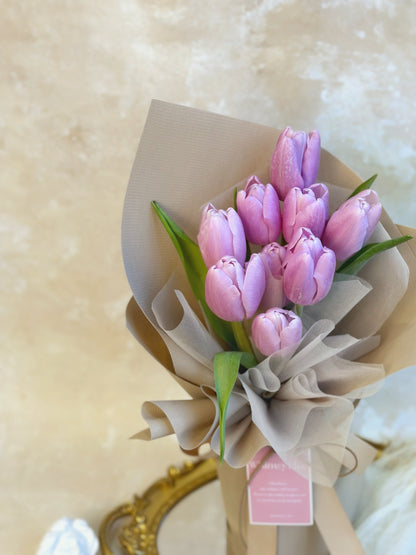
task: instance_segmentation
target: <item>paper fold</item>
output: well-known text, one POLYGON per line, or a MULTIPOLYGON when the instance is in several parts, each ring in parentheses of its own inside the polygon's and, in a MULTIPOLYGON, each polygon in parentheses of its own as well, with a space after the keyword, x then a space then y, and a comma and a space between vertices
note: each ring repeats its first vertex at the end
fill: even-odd
MULTIPOLYGON (((328 485, 334 483, 344 459, 344 447, 347 441, 354 408, 352 400, 372 394, 385 373, 381 365, 359 363, 344 358, 348 351, 350 359, 355 358, 354 346, 362 353, 364 342, 349 335, 329 335, 335 329, 335 323, 322 319, 313 323, 300 342, 296 352, 286 357, 274 354, 239 376, 231 396, 226 417, 226 438, 225 459, 232 467, 242 467, 252 459, 260 447, 270 445, 288 465, 293 465, 297 460, 297 466, 305 475, 309 475, 309 463, 301 458, 306 448, 312 450, 312 476, 314 481, 328 485)), ((200 322, 182 294, 174 288, 174 280, 170 279, 158 294, 152 304, 154 315, 168 346, 175 373, 175 377, 194 387, 193 399, 186 401, 170 400, 144 403, 142 413, 151 431, 136 437, 151 439, 175 433, 183 450, 194 450, 208 441, 214 451, 219 453, 218 405, 214 386, 212 360, 221 347, 200 322)), ((338 290, 342 298, 342 283, 348 290, 348 309, 363 300, 362 281, 358 279, 359 287, 351 287, 353 279, 338 283, 338 290), (355 290, 355 300, 350 297, 355 290)), ((326 302, 325 311, 332 315, 331 303, 326 302)), ((316 310, 315 315, 319 317, 320 311, 316 310)), ((339 305, 338 297, 333 301, 339 305)))

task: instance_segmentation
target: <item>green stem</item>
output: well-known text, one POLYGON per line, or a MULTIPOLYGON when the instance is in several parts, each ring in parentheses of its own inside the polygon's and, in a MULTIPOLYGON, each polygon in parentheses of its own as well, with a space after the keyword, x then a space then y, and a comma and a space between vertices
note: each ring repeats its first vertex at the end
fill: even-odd
POLYGON ((248 241, 246 241, 246 262, 248 262, 251 256, 251 250, 250 245, 248 241))
POLYGON ((303 310, 303 305, 294 304, 294 312, 300 317, 302 316, 303 310))
POLYGON ((237 346, 240 351, 252 354, 254 356, 250 341, 245 330, 242 322, 232 322, 231 324, 234 335, 237 345, 237 346))

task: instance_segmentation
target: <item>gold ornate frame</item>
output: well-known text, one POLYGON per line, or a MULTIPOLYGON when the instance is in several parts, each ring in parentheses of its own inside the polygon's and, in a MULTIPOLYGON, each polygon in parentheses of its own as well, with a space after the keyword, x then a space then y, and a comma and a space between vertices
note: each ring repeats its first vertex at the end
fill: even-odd
POLYGON ((214 458, 204 460, 199 460, 195 462, 186 461, 181 468, 172 466, 168 469, 167 476, 153 483, 144 493, 141 497, 135 495, 133 502, 124 504, 115 509, 105 517, 100 527, 99 534, 100 547, 103 555, 114 555, 110 546, 111 542, 110 538, 113 525, 119 520, 128 518, 128 522, 123 526, 118 534, 118 540, 128 555, 157 555, 157 532, 163 518, 177 503, 190 493, 217 478, 217 464, 214 458))

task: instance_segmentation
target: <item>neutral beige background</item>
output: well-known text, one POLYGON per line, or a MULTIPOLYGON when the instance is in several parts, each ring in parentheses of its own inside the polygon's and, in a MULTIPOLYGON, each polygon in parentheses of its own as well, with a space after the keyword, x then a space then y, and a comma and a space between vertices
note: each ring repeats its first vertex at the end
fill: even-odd
POLYGON ((195 2, 131 0, 15 1, 0 0, 1 77, 0 81, 1 253, 0 293, 1 335, 1 394, 0 549, 2 553, 33 553, 47 528, 60 516, 84 517, 96 530, 104 514, 164 473, 167 465, 184 460, 173 439, 146 444, 127 440, 144 425, 140 415, 141 401, 183 394, 124 330, 124 307, 130 295, 121 260, 120 226, 124 192, 151 97, 206 109, 274 126, 321 130, 322 145, 366 177, 378 172, 377 186, 385 207, 396 222, 416 226, 416 100, 415 47, 416 3, 405 0, 254 0, 195 2))

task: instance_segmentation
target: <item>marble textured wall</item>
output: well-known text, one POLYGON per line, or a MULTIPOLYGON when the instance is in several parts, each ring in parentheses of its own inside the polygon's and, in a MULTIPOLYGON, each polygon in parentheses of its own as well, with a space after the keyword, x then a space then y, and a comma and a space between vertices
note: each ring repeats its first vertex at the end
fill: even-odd
POLYGON ((133 0, 39 2, 0 0, 1 81, 0 152, 2 210, 0 214, 1 249, 0 300, 2 325, 1 368, 1 552, 32 553, 46 529, 60 516, 84 517, 97 529, 103 514, 164 473, 166 465, 183 460, 173 439, 145 445, 127 439, 143 425, 139 409, 143 400, 183 394, 136 344, 124 327, 124 307, 130 295, 121 260, 120 225, 123 198, 137 144, 151 98, 160 98, 274 126, 321 130, 323 145, 365 177, 378 173, 377 187, 387 210, 400 223, 416 226, 416 98, 415 55, 416 3, 403 0, 257 0, 196 2, 133 0))

